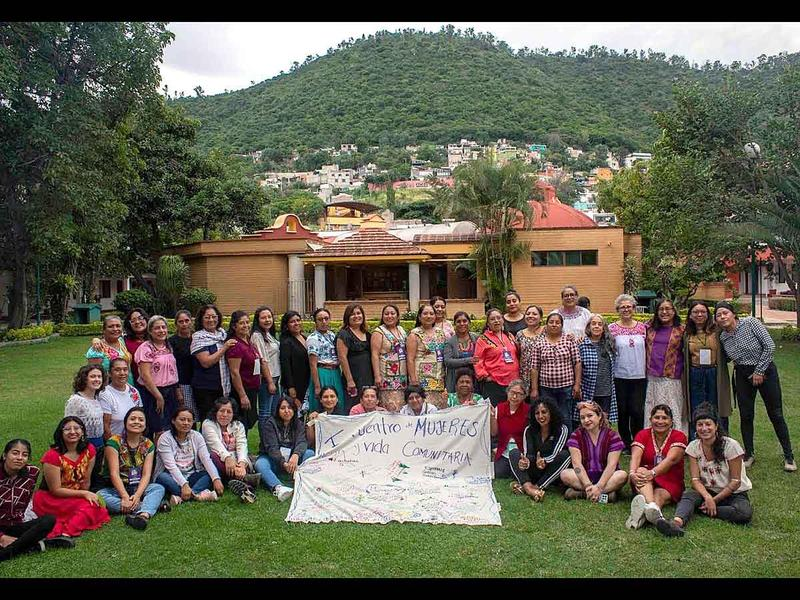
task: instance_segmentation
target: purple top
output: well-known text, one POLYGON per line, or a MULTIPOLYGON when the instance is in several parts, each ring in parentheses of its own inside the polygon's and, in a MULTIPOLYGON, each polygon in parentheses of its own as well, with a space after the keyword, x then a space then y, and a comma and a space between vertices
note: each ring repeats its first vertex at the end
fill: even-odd
POLYGON ((581 450, 581 446, 578 436, 582 433, 589 450, 588 456, 582 456, 582 462, 592 483, 595 484, 599 481, 604 469, 604 465, 607 461, 601 459, 600 451, 604 444, 604 442, 608 444, 608 453, 618 451, 624 450, 625 445, 620 436, 614 430, 605 427, 601 429, 596 444, 592 443, 590 436, 580 429, 575 431, 571 436, 567 442, 567 447, 575 448, 581 450))
POLYGON ((647 375, 654 377, 669 377, 675 379, 680 379, 682 375, 684 359, 679 336, 673 343, 673 347, 670 348, 670 342, 674 327, 669 327, 663 327, 655 332, 652 348, 648 365, 647 375))

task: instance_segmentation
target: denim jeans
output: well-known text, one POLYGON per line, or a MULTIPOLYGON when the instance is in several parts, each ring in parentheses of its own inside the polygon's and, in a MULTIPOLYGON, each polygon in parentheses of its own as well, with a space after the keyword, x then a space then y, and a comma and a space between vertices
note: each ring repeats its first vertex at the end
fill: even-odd
MULTIPOLYGON (((165 487, 158 483, 151 483, 146 487, 144 496, 141 500, 139 505, 133 514, 146 513, 151 516, 157 512, 165 493, 165 487)), ((116 514, 121 512, 121 499, 116 489, 111 487, 98 490, 97 494, 105 500, 108 512, 116 514)))
POLYGON ((276 388, 276 394, 270 394, 266 382, 262 381, 259 389, 258 400, 258 412, 259 432, 261 427, 273 414, 275 406, 274 404, 280 396, 281 391, 280 386, 280 377, 274 377, 273 382, 276 388))
MULTIPOLYGON (((255 469, 261 476, 262 480, 269 490, 273 490, 276 486, 282 484, 276 473, 284 471, 282 462, 277 461, 268 455, 260 454, 254 465, 255 469)), ((314 455, 313 450, 307 449, 299 460, 298 465, 303 463, 314 455)))
MULTIPOLYGON (((704 368, 690 366, 689 373, 690 417, 691 422, 691 415, 697 407, 703 402, 707 402, 714 406, 718 411, 717 378, 717 371, 716 367, 704 368)), ((727 433, 729 430, 729 421, 727 417, 720 417, 720 422, 727 433)), ((696 432, 690 427, 690 441, 696 438, 696 432)))
MULTIPOLYGON (((212 485, 211 479, 206 471, 197 471, 188 477, 188 482, 194 495, 198 494, 202 491, 211 489, 212 485)), ((181 495, 181 488, 169 472, 165 471, 158 475, 156 482, 164 487, 168 494, 179 496, 181 495)))
POLYGON ((573 409, 574 405, 572 393, 572 386, 557 388, 550 388, 539 385, 539 395, 541 399, 547 399, 557 406, 562 416, 562 421, 568 428, 571 433, 574 430, 573 425, 573 409))

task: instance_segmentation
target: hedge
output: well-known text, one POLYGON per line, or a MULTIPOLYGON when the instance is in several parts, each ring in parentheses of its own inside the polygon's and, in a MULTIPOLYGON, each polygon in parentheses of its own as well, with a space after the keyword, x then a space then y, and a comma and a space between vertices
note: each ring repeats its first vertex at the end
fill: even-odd
POLYGON ((796 311, 796 302, 795 298, 791 297, 770 297, 768 300, 768 306, 770 309, 784 311, 789 311, 793 312, 796 311))
POLYGON ((22 341, 46 338, 54 333, 54 324, 47 322, 40 325, 32 325, 16 329, 8 329, 2 339, 3 342, 22 341))

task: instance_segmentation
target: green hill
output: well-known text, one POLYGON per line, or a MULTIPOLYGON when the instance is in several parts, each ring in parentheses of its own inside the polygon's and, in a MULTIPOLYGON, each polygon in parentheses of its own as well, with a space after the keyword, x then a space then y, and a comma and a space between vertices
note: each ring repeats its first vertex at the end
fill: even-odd
POLYGON ((215 147, 236 152, 266 148, 319 147, 344 143, 401 145, 423 141, 448 144, 464 136, 484 143, 503 137, 517 141, 542 140, 547 133, 558 132, 567 143, 620 145, 639 150, 649 148, 657 134, 651 115, 670 106, 672 86, 674 82, 703 81, 720 84, 731 79, 746 85, 770 85, 783 63, 798 56, 762 57, 747 66, 706 63, 701 69, 680 58, 647 51, 619 53, 596 47, 581 52, 514 51, 488 34, 458 33, 449 28, 438 33, 386 32, 346 43, 285 73, 246 89, 214 96, 176 100, 191 115, 201 120, 198 143, 204 149, 215 147))

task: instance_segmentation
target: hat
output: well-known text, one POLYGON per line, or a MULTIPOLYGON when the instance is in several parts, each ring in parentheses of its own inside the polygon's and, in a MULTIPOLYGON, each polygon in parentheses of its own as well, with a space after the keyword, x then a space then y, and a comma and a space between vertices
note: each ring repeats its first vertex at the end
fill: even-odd
POLYGON ((736 315, 736 311, 731 303, 723 300, 716 303, 715 308, 715 313, 721 308, 727 309, 727 310, 731 311, 734 315, 735 316, 736 315))

